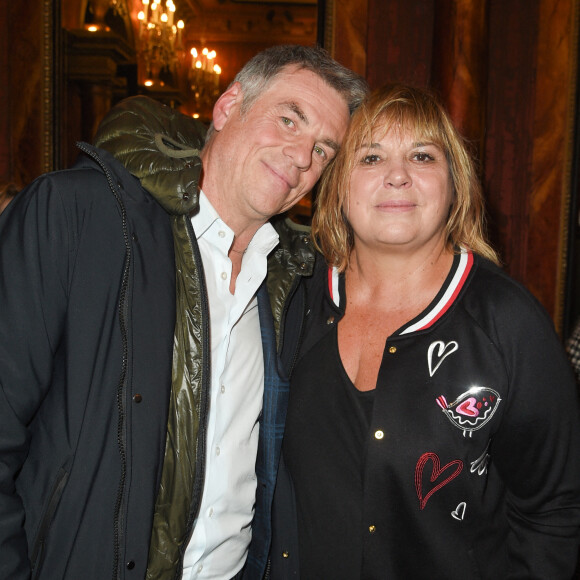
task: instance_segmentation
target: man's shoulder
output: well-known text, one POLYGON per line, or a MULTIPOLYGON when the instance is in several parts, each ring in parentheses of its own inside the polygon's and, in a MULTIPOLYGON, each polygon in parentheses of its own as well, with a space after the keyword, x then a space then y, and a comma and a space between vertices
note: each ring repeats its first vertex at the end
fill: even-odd
POLYGON ((282 243, 282 241, 286 241, 291 242, 291 241, 300 240, 303 242, 305 237, 310 239, 311 231, 310 226, 297 223, 285 215, 284 214, 272 217, 270 222, 279 235, 282 243))

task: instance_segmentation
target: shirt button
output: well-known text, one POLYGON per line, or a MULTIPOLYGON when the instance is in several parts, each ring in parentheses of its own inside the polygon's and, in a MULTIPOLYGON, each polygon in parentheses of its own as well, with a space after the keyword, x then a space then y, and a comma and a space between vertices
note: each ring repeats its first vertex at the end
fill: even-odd
POLYGON ((226 234, 225 235, 225 231, 221 230, 218 233, 218 234, 220 238, 224 238, 226 234))
POLYGON ((216 455, 218 455, 219 456, 221 452, 219 445, 217 448, 216 446, 216 455))
POLYGON ((136 403, 140 403, 142 400, 142 395, 137 393, 133 397, 134 402, 136 403))
POLYGON ((203 565, 201 564, 200 564, 197 569, 198 573, 200 573, 203 569, 203 565))
POLYGON ((376 529, 375 525, 370 525, 369 528, 369 533, 373 534, 375 533, 376 529))
POLYGON ((384 432, 381 430, 377 430, 374 435, 377 440, 379 440, 383 439, 384 435, 384 432))
POLYGON ((326 322, 328 326, 329 325, 330 325, 334 323, 334 316, 330 316, 330 318, 329 316, 326 322))
POLYGON ((135 562, 134 561, 131 561, 127 562, 126 566, 128 570, 132 570, 135 566, 135 562))
POLYGON ((282 554, 283 559, 284 558, 288 558, 289 557, 289 553, 286 551, 285 550, 282 554))
POLYGON ((222 394, 224 394, 226 389, 225 388, 224 384, 223 386, 222 384, 220 390, 222 394))
POLYGON ((221 278, 224 280, 228 279, 227 278, 227 274, 226 272, 222 272, 221 274, 221 278))
POLYGON ((390 348, 389 346, 389 353, 393 354, 396 353, 397 349, 395 346, 391 346, 390 348))
POLYGON ((213 517, 214 512, 213 508, 210 508, 209 511, 209 516, 210 518, 213 517))

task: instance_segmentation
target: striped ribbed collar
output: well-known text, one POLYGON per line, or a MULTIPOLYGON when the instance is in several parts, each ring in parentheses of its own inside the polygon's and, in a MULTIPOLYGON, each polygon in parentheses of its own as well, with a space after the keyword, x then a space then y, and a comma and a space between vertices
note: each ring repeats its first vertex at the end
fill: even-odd
MULTIPOLYGON (((436 297, 422 313, 399 329, 394 335, 405 335, 427 329, 436 323, 454 303, 463 287, 474 264, 474 257, 472 252, 464 249, 459 253, 455 255, 450 271, 436 297)), ((339 289, 340 276, 336 268, 328 268, 328 289, 330 297, 336 306, 340 306, 341 299, 339 289)))

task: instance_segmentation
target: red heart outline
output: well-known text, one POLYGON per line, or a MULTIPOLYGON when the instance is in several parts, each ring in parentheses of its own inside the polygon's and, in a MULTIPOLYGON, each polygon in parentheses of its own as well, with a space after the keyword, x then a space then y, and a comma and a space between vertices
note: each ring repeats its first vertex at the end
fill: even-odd
POLYGON ((415 485, 418 498, 420 502, 420 509, 423 510, 428 500, 433 494, 458 476, 461 472, 463 468, 463 462, 460 460, 453 460, 441 468, 439 457, 434 453, 429 452, 423 454, 418 461, 415 470, 415 485), (422 478, 424 468, 428 460, 433 461, 433 470, 429 480, 433 483, 444 472, 449 468, 455 466, 455 471, 445 479, 439 483, 423 497, 422 488, 422 478))

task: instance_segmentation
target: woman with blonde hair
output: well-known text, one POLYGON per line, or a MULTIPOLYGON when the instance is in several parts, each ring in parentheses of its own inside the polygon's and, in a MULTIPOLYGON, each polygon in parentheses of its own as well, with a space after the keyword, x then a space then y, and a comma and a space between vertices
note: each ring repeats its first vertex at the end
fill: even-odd
POLYGON ((445 110, 429 91, 396 84, 377 90, 356 113, 334 164, 320 188, 312 234, 322 253, 307 288, 309 314, 293 375, 274 514, 275 539, 272 550, 272 578, 370 579, 571 578, 575 567, 580 533, 580 422, 573 374, 548 315, 529 292, 499 269, 497 254, 485 239, 483 197, 472 158, 445 110))

